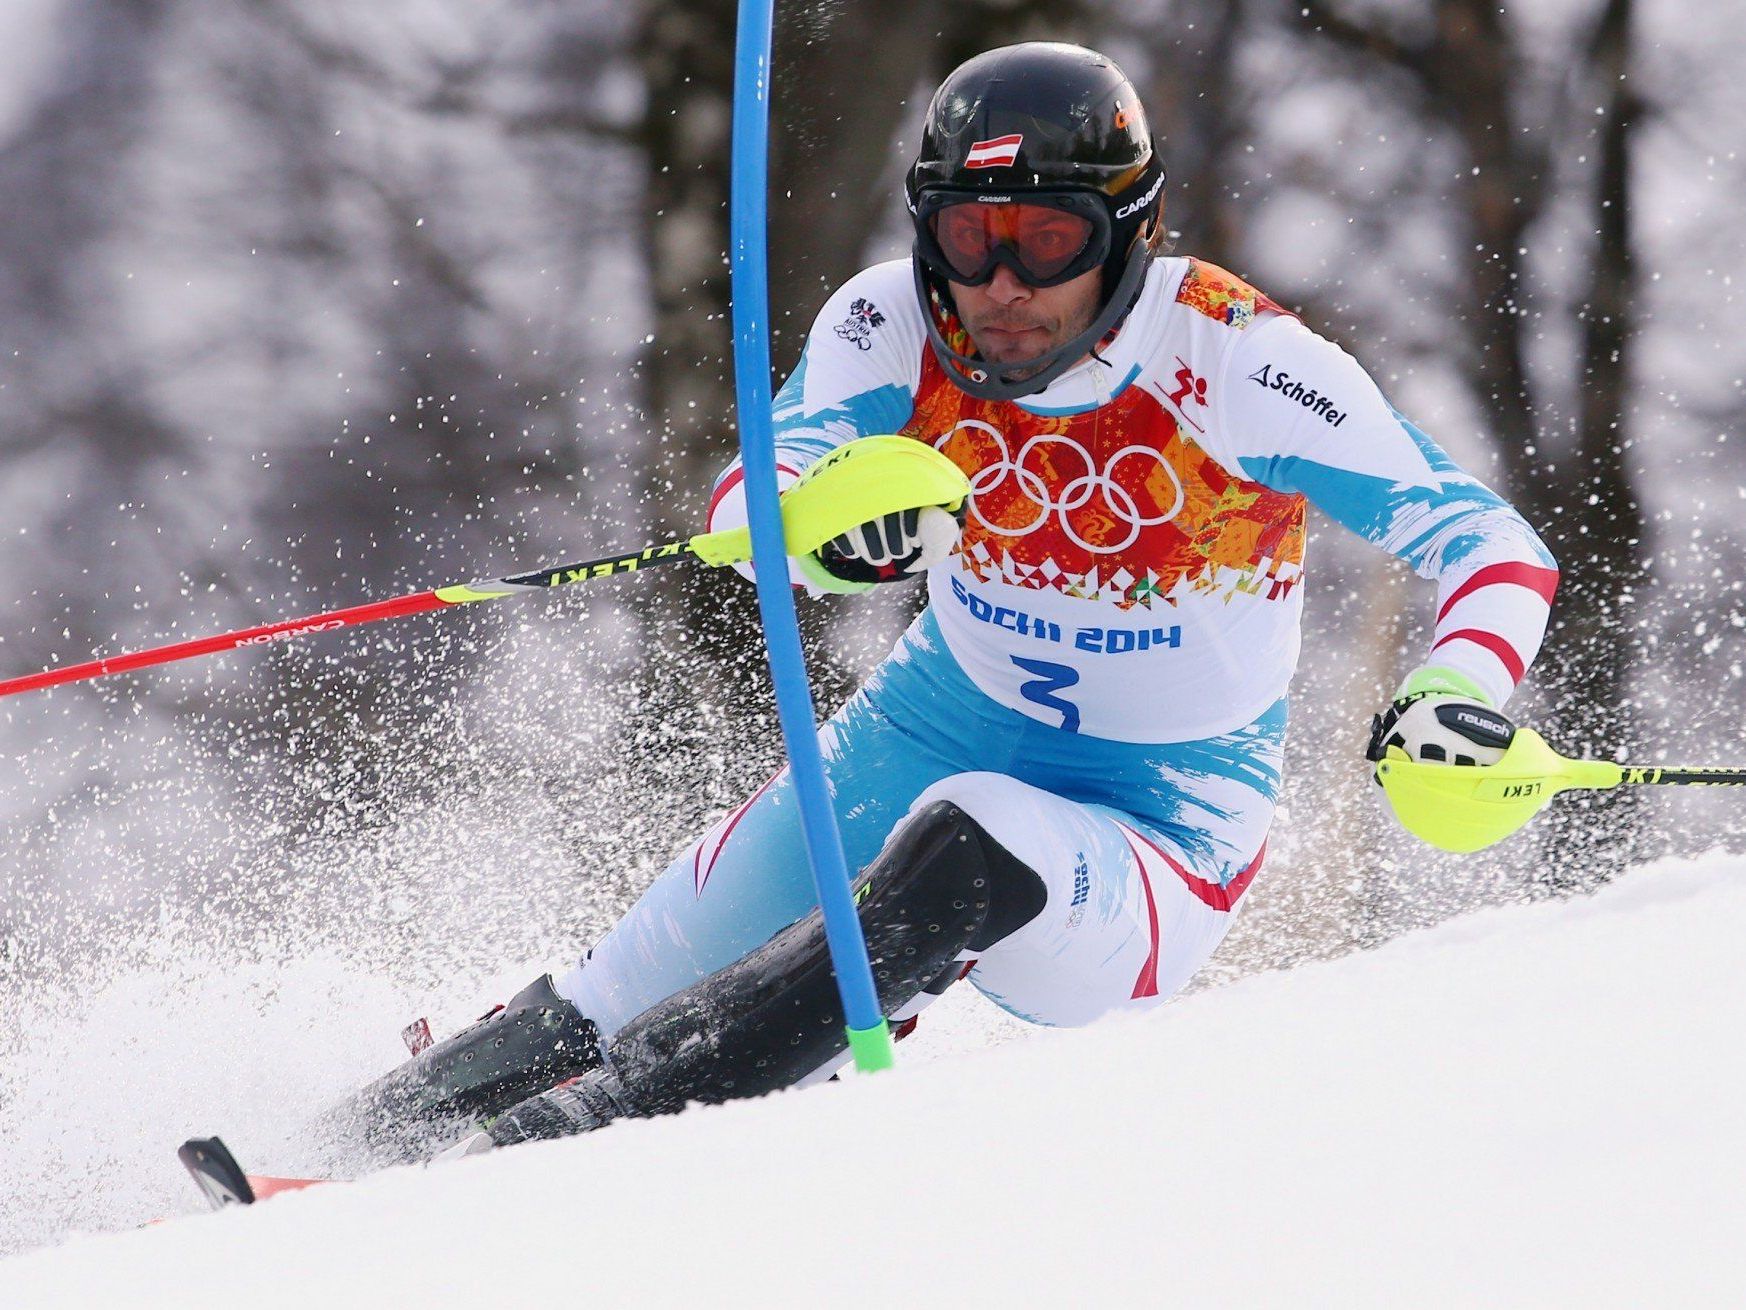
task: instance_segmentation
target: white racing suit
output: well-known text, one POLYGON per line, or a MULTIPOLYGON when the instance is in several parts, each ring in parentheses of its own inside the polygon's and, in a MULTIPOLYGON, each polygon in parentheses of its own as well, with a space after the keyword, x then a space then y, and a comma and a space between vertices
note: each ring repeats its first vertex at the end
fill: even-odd
MULTIPOLYGON (((971 476, 972 497, 960 549, 928 574, 928 608, 861 690, 820 731, 850 870, 864 868, 912 807, 951 799, 1047 886, 1043 913, 961 965, 969 982, 1009 1011, 1039 1023, 1080 1024, 1114 1008, 1151 1006, 1181 987, 1210 957, 1260 866, 1279 785, 1288 685, 1298 657, 1307 503, 1436 580, 1439 605, 1430 661, 1466 675, 1501 707, 1538 650, 1558 573, 1524 520, 1390 407, 1361 366, 1242 281, 1203 261, 1158 259, 1133 310, 1093 357, 1023 402, 978 401, 954 385, 928 346, 907 260, 865 270, 828 301, 776 406, 778 458, 785 486, 828 450, 859 436, 898 432, 936 446, 971 476)), ((756 948, 816 904, 785 772, 692 844, 557 988, 609 1036, 642 1010, 756 948)), ((717 485, 711 529, 745 521, 737 465, 717 485)))

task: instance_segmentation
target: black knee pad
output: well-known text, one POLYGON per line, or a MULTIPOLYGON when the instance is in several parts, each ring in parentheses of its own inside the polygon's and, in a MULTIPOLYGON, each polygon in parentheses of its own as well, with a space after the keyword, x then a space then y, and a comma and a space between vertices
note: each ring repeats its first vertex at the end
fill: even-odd
POLYGON ((922 933, 958 938, 951 955, 966 949, 983 950, 1015 932, 1043 912, 1048 890, 1038 875, 1003 848, 977 821, 951 801, 936 801, 907 818, 856 882, 856 899, 883 1007, 889 1012, 913 997, 932 977, 901 997, 889 998, 882 972, 890 972, 890 986, 901 988, 907 972, 902 963, 922 933))
MULTIPOLYGON (((621 1030, 609 1047, 607 1069, 583 1079, 589 1091, 598 1083, 601 1103, 636 1116, 675 1112, 691 1101, 716 1102, 785 1088, 827 1062, 846 1047, 845 1022, 819 912, 815 911, 740 960, 650 1008, 621 1030)), ((855 895, 881 1006, 888 1015, 940 977, 963 950, 984 950, 1040 915, 1048 894, 1040 877, 999 845, 976 821, 950 801, 940 801, 909 817, 855 884, 855 895)))

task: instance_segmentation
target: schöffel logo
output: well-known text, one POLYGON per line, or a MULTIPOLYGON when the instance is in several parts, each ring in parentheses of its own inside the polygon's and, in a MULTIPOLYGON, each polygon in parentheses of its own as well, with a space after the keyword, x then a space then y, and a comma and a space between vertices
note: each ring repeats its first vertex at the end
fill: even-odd
POLYGON ((972 169, 1010 166, 1015 163, 1023 140, 1023 134, 1012 134, 977 142, 969 148, 964 167, 972 169))
POLYGON ((1283 398, 1296 401, 1334 427, 1341 426, 1348 412, 1333 408, 1333 398, 1318 393, 1313 387, 1307 387, 1300 381, 1292 379, 1289 373, 1270 365, 1264 365, 1247 379, 1281 394, 1283 398))

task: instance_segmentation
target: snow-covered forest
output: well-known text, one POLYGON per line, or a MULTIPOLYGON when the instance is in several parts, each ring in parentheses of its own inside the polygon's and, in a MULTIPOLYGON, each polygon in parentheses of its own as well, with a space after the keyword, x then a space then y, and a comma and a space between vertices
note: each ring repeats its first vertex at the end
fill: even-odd
MULTIPOLYGON (((733 5, 724 0, 375 0, 7 0, 0 27, 0 676, 689 534, 735 441, 725 251, 733 5)), ((1177 248, 1234 269, 1359 356, 1403 411, 1521 508, 1557 554, 1565 579, 1542 661, 1511 711, 1569 753, 1690 764, 1746 762, 1746 115, 1746 32, 1725 7, 1680 0, 950 0, 778 4, 771 246, 778 371, 786 371, 823 295, 861 266, 908 250, 900 186, 928 91, 968 54, 1018 38, 1076 39, 1114 54, 1144 93, 1170 169, 1167 216, 1177 248)), ((208 971, 313 988, 270 1016, 270 984, 225 994, 234 1054, 333 1091, 393 1059, 397 1027, 420 1010, 466 1019, 528 967, 582 951, 698 826, 754 789, 779 758, 750 591, 734 576, 671 570, 0 701, 0 1043, 41 1059, 0 1070, 0 1251, 143 1217, 81 1211, 71 1191, 168 1147, 104 1139, 120 1079, 160 1108, 200 1066, 151 1054, 215 1039, 191 957, 208 971), (44 1030, 68 1034, 77 1086, 48 1069, 44 1030)), ((1477 858, 1435 856, 1382 818, 1361 757, 1371 715, 1423 653, 1433 596, 1400 565, 1318 519, 1284 800, 1265 877, 1205 981, 1352 952, 1485 903, 1584 892, 1642 860, 1746 840, 1746 807, 1728 793, 1567 799, 1530 832, 1477 858)), ((884 594, 805 603, 819 702, 833 706, 891 643, 920 597, 884 594)))

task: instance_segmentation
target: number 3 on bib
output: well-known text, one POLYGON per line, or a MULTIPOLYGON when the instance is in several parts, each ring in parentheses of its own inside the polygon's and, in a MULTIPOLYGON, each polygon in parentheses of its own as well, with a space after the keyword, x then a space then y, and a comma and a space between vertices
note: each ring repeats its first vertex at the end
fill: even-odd
POLYGON ((1075 704, 1060 697, 1057 693, 1078 683, 1080 676, 1077 670, 1069 666, 1041 660, 1011 656, 1012 662, 1025 672, 1037 675, 1033 680, 1021 683, 1018 690, 1023 699, 1062 714, 1061 729, 1076 734, 1080 726, 1080 710, 1075 704))

